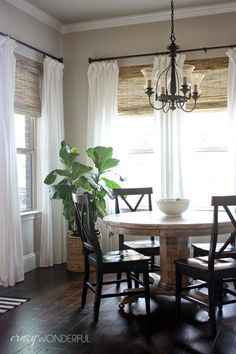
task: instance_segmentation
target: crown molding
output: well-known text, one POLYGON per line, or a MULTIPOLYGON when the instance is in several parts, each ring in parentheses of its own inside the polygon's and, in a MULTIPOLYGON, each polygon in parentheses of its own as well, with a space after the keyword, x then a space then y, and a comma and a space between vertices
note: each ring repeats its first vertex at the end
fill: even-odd
MULTIPOLYGON (((166 11, 153 12, 144 14, 116 17, 108 19, 99 20, 82 22, 72 24, 64 25, 62 27, 62 33, 65 34, 67 33, 84 31, 102 29, 107 28, 124 26, 157 22, 168 20, 170 19, 170 10, 166 11)), ((225 13, 236 12, 236 2, 228 2, 230 3, 212 5, 189 7, 190 8, 175 9, 175 19, 189 18, 194 17, 221 14, 225 13)))
MULTIPOLYGON (((74 23, 74 24, 63 24, 52 16, 49 15, 35 6, 29 3, 25 0, 5 0, 5 1, 49 26, 59 32, 64 34, 68 33, 101 29, 124 26, 157 22, 168 20, 170 19, 170 11, 164 11, 154 12, 137 15, 123 16, 106 19, 74 23)), ((190 7, 189 8, 175 9, 175 19, 189 18, 203 16, 221 14, 225 13, 236 12, 236 1, 222 4, 190 7)))
POLYGON ((4 0, 8 3, 23 11, 24 12, 40 21, 45 24, 59 32, 62 33, 62 23, 60 22, 56 19, 45 12, 39 9, 35 6, 31 4, 24 0, 4 0))

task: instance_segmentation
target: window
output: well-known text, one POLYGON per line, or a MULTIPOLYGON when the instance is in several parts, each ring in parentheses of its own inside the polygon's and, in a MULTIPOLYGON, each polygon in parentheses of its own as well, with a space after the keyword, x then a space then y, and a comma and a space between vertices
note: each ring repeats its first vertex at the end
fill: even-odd
POLYGON ((34 183, 34 168, 35 164, 34 151, 34 118, 18 114, 15 114, 16 140, 17 156, 18 178, 20 205, 20 210, 31 210, 33 207, 34 193, 33 189, 34 183))
POLYGON ((41 106, 40 95, 41 81, 42 65, 39 63, 19 55, 16 55, 16 74, 15 97, 15 123, 17 156, 18 176, 20 207, 21 211, 31 210, 34 208, 35 197, 34 199, 36 184, 35 171, 37 166, 35 156, 35 119, 41 115, 41 106))
POLYGON ((210 110, 201 112, 196 111, 185 118, 185 132, 186 142, 185 146, 186 154, 184 177, 184 186, 186 194, 192 200, 193 206, 200 207, 210 205, 210 199, 212 195, 232 194, 232 176, 229 149, 229 126, 226 110, 215 112, 210 110))
MULTIPOLYGON (((229 143, 227 138, 229 129, 226 109, 227 101, 228 58, 217 58, 213 59, 187 61, 196 67, 195 71, 206 74, 202 86, 202 94, 198 104, 198 109, 191 113, 186 113, 184 124, 185 147, 184 166, 184 182, 185 196, 194 201, 195 206, 209 206, 211 194, 230 194, 232 183, 230 169, 229 143)), ((123 176, 127 179, 126 186, 152 186, 157 188, 157 163, 154 155, 155 139, 155 125, 153 112, 144 93, 144 81, 140 72, 141 66, 121 68, 118 93, 118 103, 119 115, 118 124, 119 132, 118 136, 122 136, 122 144, 121 148, 123 152, 120 157, 123 176)))

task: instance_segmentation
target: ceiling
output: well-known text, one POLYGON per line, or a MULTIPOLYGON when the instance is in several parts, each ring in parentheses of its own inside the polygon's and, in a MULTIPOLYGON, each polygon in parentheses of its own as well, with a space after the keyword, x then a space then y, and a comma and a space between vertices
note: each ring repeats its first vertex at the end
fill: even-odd
MULTIPOLYGON (((69 24, 88 21, 92 21, 117 17, 135 15, 150 13, 154 12, 170 10, 170 0, 21 0, 21 2, 28 3, 41 10, 63 24, 69 24)), ((232 1, 226 0, 175 0, 175 9, 180 9, 204 6, 211 6, 223 4, 232 3, 232 1)))

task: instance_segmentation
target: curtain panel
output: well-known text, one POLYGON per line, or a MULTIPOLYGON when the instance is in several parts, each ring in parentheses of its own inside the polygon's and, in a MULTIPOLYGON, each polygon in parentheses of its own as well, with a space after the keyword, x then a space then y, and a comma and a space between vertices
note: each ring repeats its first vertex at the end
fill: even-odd
MULTIPOLYGON (((156 128, 157 136, 157 144, 155 148, 157 161, 159 180, 159 185, 156 186, 158 193, 161 198, 184 198, 183 184, 182 161, 182 153, 183 149, 182 142, 182 132, 183 112, 179 109, 165 113, 162 111, 155 111, 156 128)), ((169 56, 159 56, 154 58, 153 69, 155 72, 158 68, 160 74, 169 64, 170 60, 169 56)), ((180 70, 184 63, 185 55, 181 54, 177 54, 176 61, 180 70)))
POLYGON ((111 146, 113 141, 114 123, 117 116, 117 95, 119 71, 118 63, 115 60, 110 62, 96 62, 89 65, 88 74, 87 72, 88 78, 89 91, 88 98, 88 117, 87 140, 87 146, 91 147, 99 145, 111 146))
POLYGON ((236 142, 235 138, 236 126, 236 50, 235 48, 233 49, 229 49, 226 53, 229 58, 228 81, 228 109, 230 124, 230 130, 231 134, 230 139, 230 151, 233 171, 232 173, 232 177, 233 181, 232 181, 234 193, 236 194, 236 142))
POLYGON ((1 227, 0 240, 1 245, 0 250, 0 286, 13 286, 15 283, 24 279, 23 256, 20 211, 18 188, 17 163, 16 156, 15 131, 14 112, 14 98, 16 61, 13 53, 15 46, 15 41, 6 37, 0 37, 0 127, 0 138, 1 144, 0 167, 0 223, 1 227))
MULTIPOLYGON (((96 62, 89 65, 89 68, 87 73, 89 90, 88 95, 88 116, 87 139, 87 148, 100 145, 106 147, 111 146, 116 149, 114 140, 114 136, 117 116, 117 96, 119 72, 119 68, 116 61, 109 62, 96 62)), ((104 247, 108 250, 112 248, 112 238, 108 236, 106 227, 103 224, 101 219, 98 223, 97 227, 100 228, 103 236, 102 242, 104 247)), ((108 197, 107 199, 107 208, 109 213, 112 213, 113 204, 108 197)))
POLYGON ((42 97, 41 141, 41 160, 42 182, 42 214, 41 235, 40 258, 40 266, 45 267, 66 262, 66 223, 63 214, 62 200, 51 200, 49 193, 49 186, 45 185, 43 182, 47 174, 53 169, 62 168, 59 153, 61 142, 64 138, 64 125, 63 102, 63 70, 64 66, 59 62, 48 57, 44 59, 43 70, 42 97))

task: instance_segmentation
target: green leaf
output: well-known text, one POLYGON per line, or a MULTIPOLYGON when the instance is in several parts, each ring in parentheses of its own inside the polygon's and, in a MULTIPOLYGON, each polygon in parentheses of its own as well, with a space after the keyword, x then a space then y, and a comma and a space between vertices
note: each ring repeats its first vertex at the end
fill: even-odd
POLYGON ((80 155, 78 150, 77 147, 73 146, 71 146, 63 141, 61 144, 61 148, 59 152, 59 155, 65 165, 70 166, 73 161, 80 155))
POLYGON ((91 148, 86 150, 87 155, 92 159, 97 169, 100 170, 101 167, 103 163, 112 157, 113 150, 112 147, 109 147, 97 146, 93 148, 91 148))
POLYGON ((57 177, 57 175, 56 170, 54 170, 50 172, 46 177, 44 181, 45 184, 49 185, 55 182, 55 181, 57 177))
POLYGON ((75 161, 72 166, 72 172, 71 179, 74 180, 80 177, 86 173, 88 173, 91 169, 92 171, 92 167, 90 167, 80 163, 80 162, 75 161))
POLYGON ((90 191, 92 190, 92 187, 88 180, 88 178, 84 176, 81 176, 79 180, 79 186, 77 188, 80 186, 85 190, 90 191))
POLYGON ((107 187, 111 189, 120 188, 120 185, 116 182, 113 180, 107 179, 106 177, 102 177, 102 179, 105 183, 107 187))
POLYGON ((71 186, 67 184, 63 183, 59 183, 59 184, 52 186, 50 195, 52 199, 71 199, 71 194, 73 191, 71 186))
POLYGON ((113 158, 109 159, 103 162, 102 163, 100 167, 100 172, 103 172, 111 168, 112 168, 116 167, 119 163, 119 160, 117 159, 111 159, 113 158))
POLYGON ((68 176, 69 174, 67 170, 56 169, 55 172, 58 174, 56 175, 63 176, 68 176))
POLYGON ((95 163, 94 150, 94 148, 90 148, 86 150, 87 156, 91 158, 94 163, 95 163))
POLYGON ((66 219, 71 221, 73 220, 75 216, 75 212, 74 205, 72 199, 68 200, 63 200, 63 215, 64 215, 66 219))

